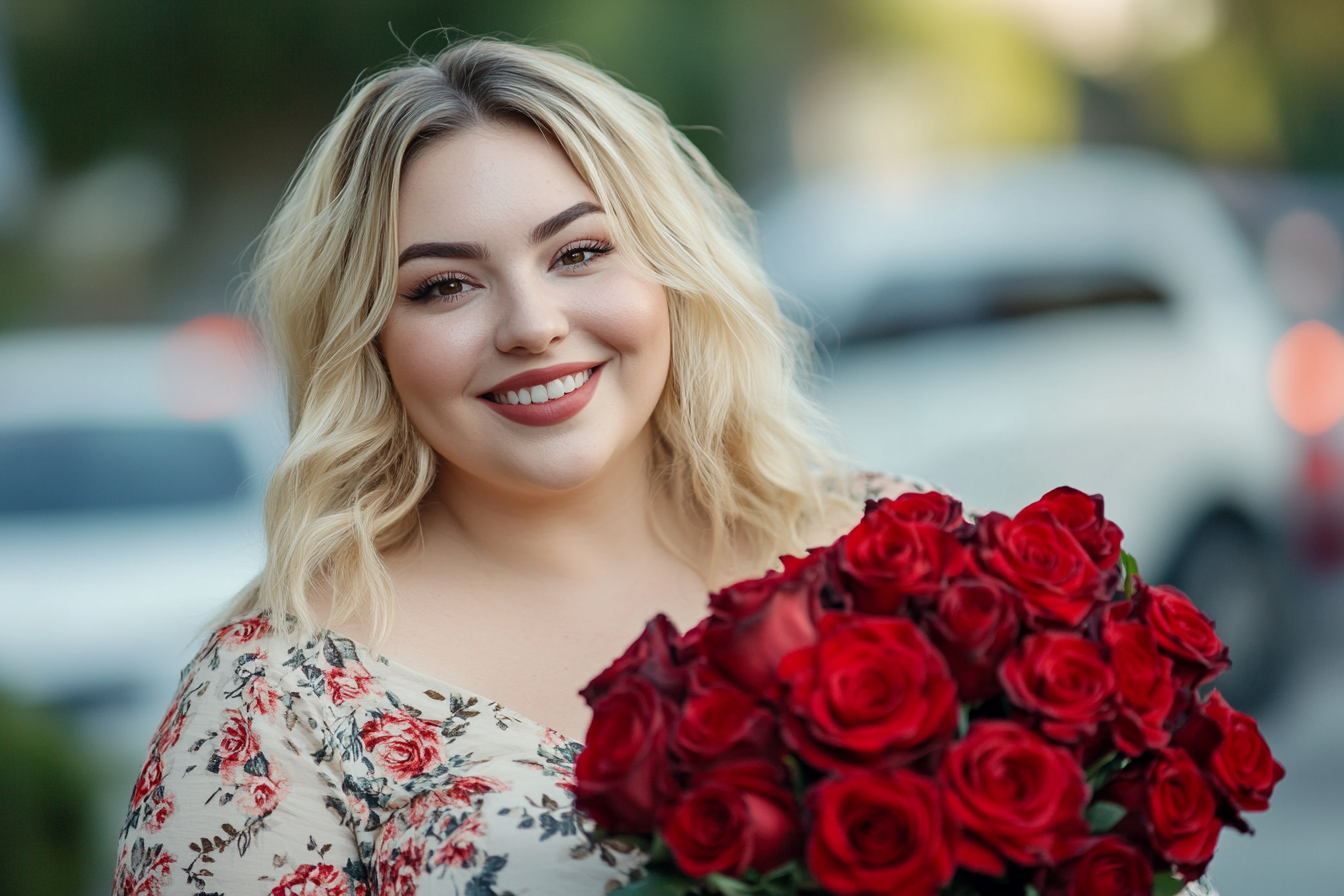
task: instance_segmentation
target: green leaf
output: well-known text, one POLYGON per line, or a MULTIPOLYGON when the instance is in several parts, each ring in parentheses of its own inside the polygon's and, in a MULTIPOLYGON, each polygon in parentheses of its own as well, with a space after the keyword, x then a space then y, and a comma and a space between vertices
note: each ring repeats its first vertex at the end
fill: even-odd
POLYGON ((1168 871, 1155 873, 1152 896, 1175 896, 1185 888, 1185 882, 1168 871))
POLYGON ((1124 592, 1127 598, 1132 598, 1134 592, 1136 587, 1135 580, 1139 573, 1137 562, 1132 555, 1122 550, 1121 553, 1121 564, 1125 574, 1124 579, 1124 592))
POLYGON ((695 882, 680 875, 654 871, 643 877, 613 891, 610 896, 684 896, 696 888, 695 882))
POLYGON ((1040 896, 1039 890, 1032 884, 1029 883, 1025 885, 1024 896, 1040 896))
POLYGON ((970 725, 970 715, 971 707, 966 704, 959 704, 958 717, 958 737, 963 738, 967 735, 970 725))
POLYGON ((757 886, 745 882, 719 873, 714 873, 707 876, 706 882, 713 890, 726 896, 750 896, 759 891, 757 886))
POLYGON ((1113 802, 1101 800, 1094 803, 1087 808, 1085 815, 1093 833, 1100 834, 1110 831, 1127 814, 1127 810, 1122 806, 1113 802))

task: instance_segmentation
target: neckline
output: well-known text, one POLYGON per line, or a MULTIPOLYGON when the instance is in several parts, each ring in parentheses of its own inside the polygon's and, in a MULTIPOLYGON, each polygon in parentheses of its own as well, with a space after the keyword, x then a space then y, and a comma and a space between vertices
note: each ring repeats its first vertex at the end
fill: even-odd
POLYGON ((583 742, 511 709, 500 702, 484 695, 442 680, 413 668, 381 653, 353 638, 338 631, 323 628, 319 633, 323 636, 339 637, 351 643, 359 654, 381 664, 402 677, 413 679, 433 685, 431 689, 442 694, 453 693, 469 698, 476 698, 479 702, 497 707, 519 722, 531 726, 539 731, 551 734, 567 743, 575 744, 582 748, 583 742))

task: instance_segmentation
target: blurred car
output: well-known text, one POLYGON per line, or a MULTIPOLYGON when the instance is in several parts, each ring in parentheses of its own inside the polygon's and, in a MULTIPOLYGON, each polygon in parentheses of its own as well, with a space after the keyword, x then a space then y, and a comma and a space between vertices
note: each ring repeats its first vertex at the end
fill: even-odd
POLYGON ((947 164, 899 176, 842 174, 799 185, 763 211, 760 227, 767 266, 777 285, 797 299, 829 362, 820 398, 838 420, 856 458, 871 469, 918 475, 959 496, 968 507, 1013 512, 1060 484, 1100 493, 1146 578, 1178 584, 1214 619, 1235 663, 1219 685, 1248 707, 1268 695, 1281 664, 1288 613, 1278 547, 1300 447, 1273 413, 1265 387, 1269 354, 1286 326, 1270 301, 1250 251, 1218 202, 1194 172, 1155 155, 1128 151, 1078 151, 947 164))
POLYGON ((278 389, 250 326, 237 318, 212 315, 178 327, 114 328, 17 333, 0 336, 0 639, 0 690, 61 711, 87 731, 108 754, 140 760, 202 628, 259 569, 264 555, 260 516, 260 498, 286 438, 278 389))

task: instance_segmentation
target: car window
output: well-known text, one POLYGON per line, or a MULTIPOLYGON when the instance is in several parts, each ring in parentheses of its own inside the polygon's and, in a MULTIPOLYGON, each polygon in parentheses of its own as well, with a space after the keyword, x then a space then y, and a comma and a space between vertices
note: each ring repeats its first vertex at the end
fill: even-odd
POLYGON ((240 492, 245 476, 243 460, 232 435, 225 428, 151 425, 83 425, 0 431, 0 515, 183 505, 232 499, 240 492))
POLYGON ((923 332, 1102 307, 1129 306, 1168 307, 1167 291, 1147 278, 1121 273, 1097 273, 1053 272, 962 277, 933 277, 892 280, 873 291, 856 318, 841 335, 845 343, 889 338, 923 332))

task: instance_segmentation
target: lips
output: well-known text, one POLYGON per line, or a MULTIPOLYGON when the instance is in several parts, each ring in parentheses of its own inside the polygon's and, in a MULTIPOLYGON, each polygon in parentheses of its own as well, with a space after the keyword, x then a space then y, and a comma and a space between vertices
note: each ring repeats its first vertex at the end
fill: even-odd
POLYGON ((586 367, 581 364, 556 365, 527 372, 498 383, 490 391, 477 397, 491 409, 512 422, 532 426, 549 426, 568 420, 580 412, 594 396, 604 365, 597 363, 586 367), (528 393, 530 403, 522 403, 521 398, 524 393, 528 393), (574 384, 571 391, 564 390, 570 383, 574 384), (536 402, 530 399, 534 393, 537 397, 536 402), (511 403, 516 398, 518 403, 511 403))

